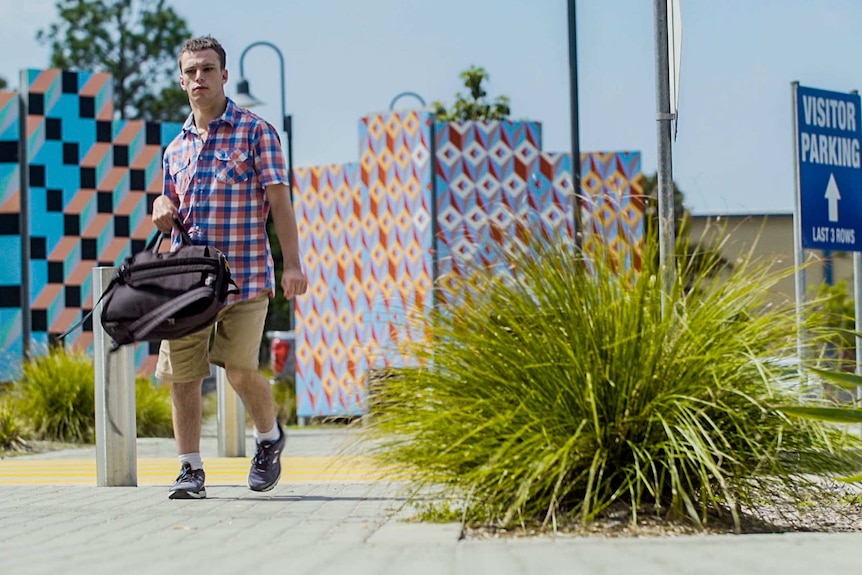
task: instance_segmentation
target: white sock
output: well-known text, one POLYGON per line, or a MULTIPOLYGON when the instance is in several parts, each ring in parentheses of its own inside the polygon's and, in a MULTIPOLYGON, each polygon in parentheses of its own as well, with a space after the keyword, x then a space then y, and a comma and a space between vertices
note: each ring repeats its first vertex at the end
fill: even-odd
POLYGON ((254 436, 257 442, 259 443, 264 441, 273 442, 277 441, 280 437, 280 432, 276 421, 268 432, 261 432, 255 428, 254 431, 254 436))
POLYGON ((192 453, 180 454, 178 457, 181 466, 185 463, 189 464, 192 470, 201 469, 203 468, 201 453, 197 452, 192 453))

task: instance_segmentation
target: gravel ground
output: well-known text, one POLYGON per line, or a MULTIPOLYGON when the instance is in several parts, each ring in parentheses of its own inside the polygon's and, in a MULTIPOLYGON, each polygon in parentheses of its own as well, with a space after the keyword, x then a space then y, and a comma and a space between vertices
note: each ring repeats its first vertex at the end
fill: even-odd
MULTIPOLYGON (((760 502, 755 506, 743 506, 740 510, 739 530, 735 525, 733 518, 729 512, 710 515, 702 528, 689 519, 656 514, 652 509, 643 509, 638 515, 637 523, 633 524, 630 508, 620 503, 606 510, 593 522, 587 526, 575 525, 557 525, 556 536, 605 537, 685 536, 689 535, 774 533, 793 532, 862 532, 862 492, 858 486, 833 483, 824 483, 820 491, 795 499, 789 496, 775 497, 760 502)), ((543 529, 530 527, 506 529, 478 526, 465 529, 465 537, 477 539, 536 536, 554 532, 552 526, 543 529)))

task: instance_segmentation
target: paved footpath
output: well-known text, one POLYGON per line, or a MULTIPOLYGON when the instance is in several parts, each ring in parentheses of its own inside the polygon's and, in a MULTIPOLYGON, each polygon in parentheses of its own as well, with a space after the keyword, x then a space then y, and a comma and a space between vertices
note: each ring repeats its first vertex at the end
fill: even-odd
MULTIPOLYGON (((0 461, 0 575, 65 574, 259 573, 319 574, 543 574, 694 574, 701 575, 858 573, 862 567, 862 534, 804 534, 644 538, 554 537, 484 540, 463 539, 457 524, 424 524, 408 521, 413 512, 404 499, 403 485, 380 471, 369 470, 360 456, 342 456, 341 447, 351 432, 305 428, 290 433, 284 464, 304 462, 310 467, 300 475, 286 470, 284 478, 274 490, 260 495, 245 488, 243 473, 208 476, 208 499, 200 501, 168 501, 167 488, 176 473, 172 440, 138 440, 139 470, 151 466, 156 476, 136 487, 97 487, 68 472, 68 461, 94 462, 95 452, 91 447, 0 461), (38 466, 50 476, 23 481, 13 466, 38 466)), ((206 466, 216 463, 214 438, 208 437, 202 447, 206 466)), ((249 467, 247 458, 232 460, 237 469, 249 467)))

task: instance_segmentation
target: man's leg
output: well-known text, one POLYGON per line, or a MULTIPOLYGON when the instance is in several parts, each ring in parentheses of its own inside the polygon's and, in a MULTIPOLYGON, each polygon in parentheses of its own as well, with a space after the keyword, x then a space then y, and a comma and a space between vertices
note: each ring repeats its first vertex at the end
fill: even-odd
POLYGON ((283 430, 276 420, 276 410, 270 385, 258 372, 258 357, 269 300, 266 294, 254 299, 231 306, 217 326, 210 360, 225 367, 227 379, 242 400, 255 425, 256 452, 252 462, 248 483, 251 489, 257 491, 268 491, 276 485, 281 473, 280 457, 286 438, 283 430))
POLYGON ((257 430, 265 433, 272 429, 276 419, 276 410, 270 383, 256 370, 226 367, 227 379, 242 401, 252 420, 257 430))
POLYGON ((286 441, 286 434, 276 419, 276 410, 270 383, 256 371, 233 369, 227 369, 228 379, 245 404, 255 424, 256 448, 248 478, 248 485, 251 490, 261 492, 269 491, 275 487, 281 476, 281 464, 280 457, 286 441))
POLYGON ((200 453, 200 444, 202 417, 202 379, 195 382, 172 383, 171 388, 173 428, 178 454, 200 453))
POLYGON ((209 365, 207 355, 211 329, 176 340, 162 342, 155 376, 171 384, 172 410, 172 419, 181 471, 169 493, 170 499, 198 499, 207 497, 204 485, 205 477, 200 450, 200 445, 202 410, 202 380, 209 372, 209 365))

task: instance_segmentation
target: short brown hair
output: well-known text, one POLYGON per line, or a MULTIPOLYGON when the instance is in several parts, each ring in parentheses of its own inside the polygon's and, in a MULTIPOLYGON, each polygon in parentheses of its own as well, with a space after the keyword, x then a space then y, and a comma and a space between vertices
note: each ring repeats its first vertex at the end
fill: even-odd
POLYGON ((222 71, 226 68, 226 52, 219 42, 214 38, 210 36, 204 36, 187 40, 182 46, 179 52, 178 59, 178 63, 181 68, 181 58, 183 53, 188 52, 198 52, 206 50, 213 50, 218 54, 222 71))

